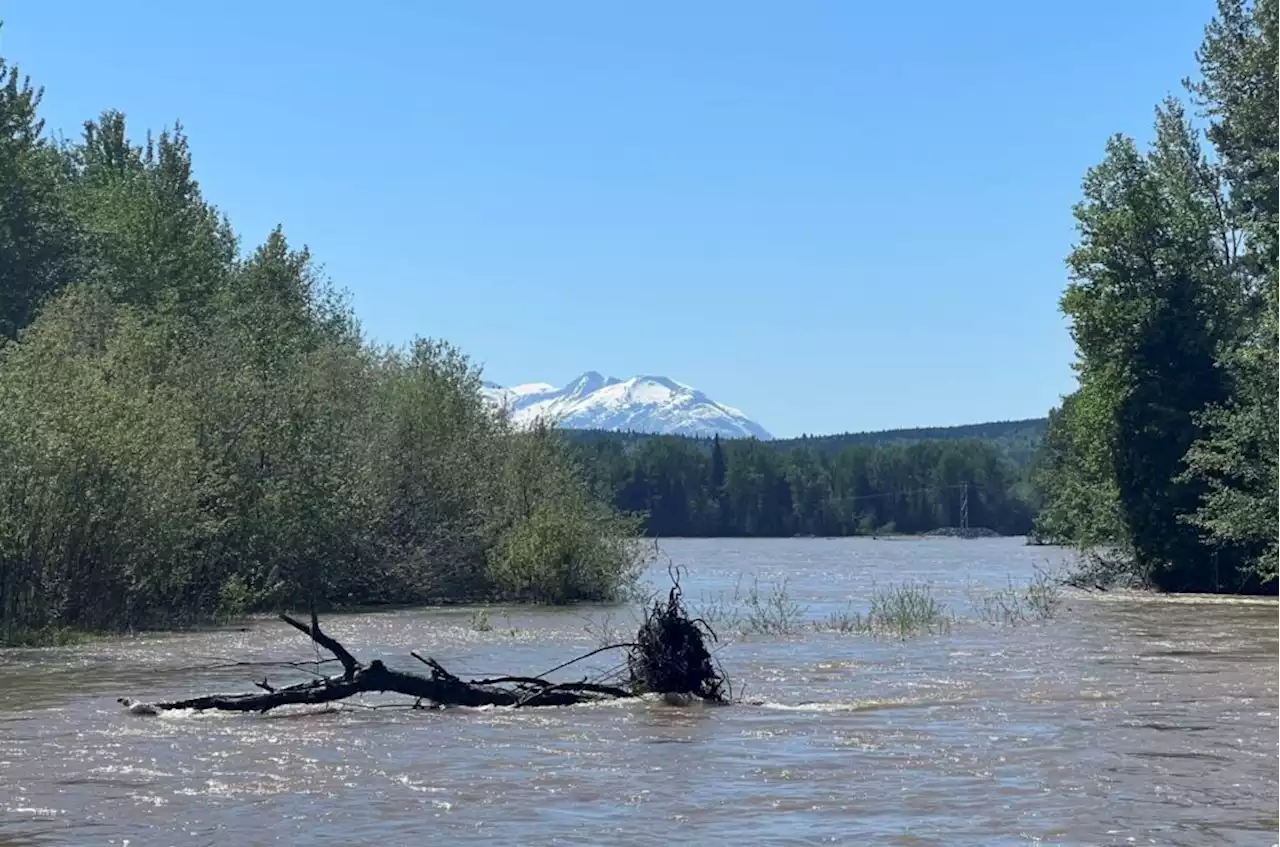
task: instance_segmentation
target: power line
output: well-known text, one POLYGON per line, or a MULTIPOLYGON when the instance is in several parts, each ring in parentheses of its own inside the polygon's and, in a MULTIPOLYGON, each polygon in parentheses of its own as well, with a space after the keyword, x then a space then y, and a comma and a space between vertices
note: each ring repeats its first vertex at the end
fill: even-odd
POLYGON ((982 484, 970 483, 959 483, 948 485, 930 486, 907 490, 854 496, 839 498, 843 500, 850 500, 854 501, 890 497, 908 496, 915 494, 947 490, 964 489, 965 491, 962 501, 962 509, 967 515, 968 493, 968 488, 983 488, 982 484))

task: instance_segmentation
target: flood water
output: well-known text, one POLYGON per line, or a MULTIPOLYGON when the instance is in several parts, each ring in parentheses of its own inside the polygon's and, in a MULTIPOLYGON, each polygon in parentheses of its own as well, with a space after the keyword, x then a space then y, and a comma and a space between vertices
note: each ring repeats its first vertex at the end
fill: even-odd
MULTIPOLYGON (((247 691, 265 674, 281 685, 299 678, 277 670, 207 667, 228 660, 306 660, 316 652, 298 633, 270 619, 215 632, 154 635, 48 650, 0 651, 0 844, 409 844, 435 835, 444 844, 1011 844, 1274 844, 1277 840, 1277 607, 1275 601, 1067 594, 1049 621, 1000 627, 974 619, 974 597, 1067 561, 1066 553, 1013 540, 672 540, 663 546, 688 572, 683 584, 692 606, 730 600, 739 579, 780 580, 813 620, 847 604, 864 609, 874 587, 910 579, 928 583, 956 617, 949 632, 901 641, 809 630, 783 636, 723 637, 718 657, 747 702, 727 707, 678 707, 645 701, 561 708, 418 711, 351 706, 299 713, 130 715, 115 702, 120 695, 148 701, 216 691, 247 691)), ((490 631, 477 631, 470 610, 417 610, 329 617, 324 626, 360 657, 412 669, 411 649, 433 656, 458 675, 540 672, 597 645, 605 629, 634 630, 635 612, 626 608, 553 610, 517 608, 489 612, 490 631)), ((607 670, 614 659, 602 654, 593 670, 607 670)), ((365 706, 402 701, 376 697, 365 706)))

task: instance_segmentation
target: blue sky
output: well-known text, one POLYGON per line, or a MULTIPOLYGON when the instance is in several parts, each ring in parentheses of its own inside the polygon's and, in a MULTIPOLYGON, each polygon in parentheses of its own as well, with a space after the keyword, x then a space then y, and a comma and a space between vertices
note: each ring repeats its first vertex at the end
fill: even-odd
POLYGON ((0 0, 0 51, 46 88, 44 115, 50 127, 71 134, 104 107, 123 109, 138 136, 180 118, 191 138, 201 186, 252 246, 279 221, 293 242, 308 244, 337 284, 348 289, 368 335, 395 344, 423 334, 456 342, 498 382, 566 382, 583 371, 672 376, 742 409, 780 436, 1039 416, 1072 386, 1070 340, 1057 309, 1081 176, 1116 130, 1146 138, 1156 103, 1194 69, 1193 52, 1214 9, 1208 0, 1083 0, 1053 4, 1018 2, 497 2, 477 3, 191 2, 0 0))

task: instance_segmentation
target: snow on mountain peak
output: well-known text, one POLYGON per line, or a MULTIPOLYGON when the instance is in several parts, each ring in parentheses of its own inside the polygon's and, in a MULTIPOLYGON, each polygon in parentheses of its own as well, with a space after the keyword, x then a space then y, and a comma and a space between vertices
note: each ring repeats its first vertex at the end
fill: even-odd
POLYGON ((702 392, 664 376, 643 375, 621 380, 589 371, 560 389, 546 383, 533 383, 507 387, 485 382, 483 392, 490 402, 506 410, 517 426, 526 426, 541 418, 571 429, 596 429, 705 436, 772 438, 766 430, 737 409, 714 401, 702 392))
POLYGON ((585 397, 607 386, 615 384, 621 381, 611 377, 607 378, 594 371, 588 371, 579 377, 562 390, 575 397, 585 397))

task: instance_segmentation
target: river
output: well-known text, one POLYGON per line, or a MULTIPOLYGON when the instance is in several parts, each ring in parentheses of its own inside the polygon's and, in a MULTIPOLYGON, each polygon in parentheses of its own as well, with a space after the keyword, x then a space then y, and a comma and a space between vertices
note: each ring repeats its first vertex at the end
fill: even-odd
MULTIPOLYGON (((1049 620, 997 625, 976 619, 975 597, 1028 581, 1036 567, 1060 568, 1068 554, 1007 539, 975 540, 669 540, 663 549, 688 571, 682 584, 693 608, 720 606, 755 576, 766 587, 781 581, 809 619, 866 605, 875 587, 906 580, 928 583, 956 618, 947 631, 903 640, 812 630, 769 636, 723 633, 718 656, 746 703, 716 708, 629 702, 547 709, 414 711, 353 706, 308 713, 131 715, 115 702, 120 695, 150 701, 193 693, 247 690, 267 672, 275 683, 296 679, 278 671, 216 665, 226 660, 307 660, 315 651, 298 633, 268 618, 220 630, 103 640, 68 648, 0 651, 0 844, 409 844, 435 835, 445 844, 983 844, 1275 844, 1277 823, 1277 604, 1270 600, 1066 593, 1049 620)), ((487 628, 467 609, 404 610, 328 617, 324 625, 359 656, 413 669, 410 648, 431 655, 460 675, 540 671, 595 646, 608 629, 634 630, 634 609, 531 609, 490 609, 487 628)), ((666 585, 665 568, 650 574, 654 586, 666 585)))

